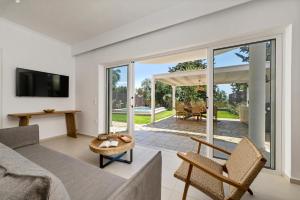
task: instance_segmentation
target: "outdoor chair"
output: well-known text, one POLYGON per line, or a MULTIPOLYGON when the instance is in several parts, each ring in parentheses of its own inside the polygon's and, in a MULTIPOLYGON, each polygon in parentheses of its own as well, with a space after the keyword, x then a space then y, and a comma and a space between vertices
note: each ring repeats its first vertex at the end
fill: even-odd
POLYGON ((186 111, 184 103, 178 102, 180 103, 176 103, 175 107, 176 113, 176 120, 179 116, 180 117, 186 118, 188 116, 188 112, 186 111))
POLYGON ((184 192, 182 199, 185 200, 186 198, 189 186, 191 185, 203 192, 213 199, 218 200, 239 200, 247 191, 252 195, 254 194, 249 187, 266 163, 266 160, 260 152, 250 140, 246 138, 243 138, 232 153, 226 150, 204 141, 196 137, 190 137, 194 140, 199 143, 198 149, 197 153, 191 152, 186 153, 178 152, 177 156, 183 160, 183 162, 173 176, 185 182, 184 192), (225 164, 222 165, 204 156, 200 155, 201 144, 203 144, 228 155, 229 157, 225 164), (229 193, 225 196, 223 185, 223 183, 229 184, 229 193))
POLYGON ((203 113, 206 113, 206 106, 204 102, 192 102, 191 105, 191 110, 192 116, 197 117, 197 119, 198 121, 200 117, 201 120, 202 118, 203 113))
MULTIPOLYGON (((217 119, 218 115, 217 117, 218 110, 218 107, 216 106, 214 106, 213 109, 213 117, 214 121, 215 121, 219 120, 217 119)), ((201 113, 201 117, 207 118, 207 108, 205 103, 204 105, 205 107, 203 108, 205 108, 203 112, 201 113)))

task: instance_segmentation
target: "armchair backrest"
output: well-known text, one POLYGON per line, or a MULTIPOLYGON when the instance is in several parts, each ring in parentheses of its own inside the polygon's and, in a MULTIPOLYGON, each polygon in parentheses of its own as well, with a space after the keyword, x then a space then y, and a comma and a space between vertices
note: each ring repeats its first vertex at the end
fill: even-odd
POLYGON ((176 112, 184 112, 185 111, 184 108, 185 107, 184 103, 180 102, 177 102, 175 106, 176 106, 175 110, 176 108, 176 112))
POLYGON ((195 113, 202 113, 206 112, 206 106, 205 102, 200 101, 198 102, 192 102, 191 104, 192 108, 192 112, 195 113))
MULTIPOLYGON (((230 156, 226 163, 226 168, 228 172, 228 177, 247 187, 249 187, 255 178, 264 166, 266 162, 266 160, 261 153, 251 141, 247 138, 243 138, 234 150, 230 156)), ((244 190, 238 189, 236 187, 230 186, 230 190, 229 195, 230 199, 240 199, 245 192, 244 190)))

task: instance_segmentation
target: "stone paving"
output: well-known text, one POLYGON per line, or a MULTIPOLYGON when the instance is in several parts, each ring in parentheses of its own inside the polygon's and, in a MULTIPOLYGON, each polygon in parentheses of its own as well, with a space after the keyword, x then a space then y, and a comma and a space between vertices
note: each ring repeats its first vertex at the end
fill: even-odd
MULTIPOLYGON (((135 136, 137 144, 146 146, 150 146, 154 148, 159 148, 168 149, 176 151, 183 151, 183 152, 195 150, 197 149, 197 143, 189 138, 193 135, 199 136, 205 138, 206 136, 206 121, 207 120, 203 119, 199 121, 193 118, 185 119, 186 120, 178 119, 174 118, 176 117, 171 117, 154 123, 146 125, 135 125, 135 136)), ((248 125, 240 122, 238 120, 222 119, 218 119, 218 121, 214 121, 214 142, 215 144, 231 151, 235 148, 236 144, 240 141, 242 137, 248 136, 248 125)), ((264 153, 268 161, 270 156, 269 150, 270 148, 270 134, 266 134, 266 140, 265 145, 266 149, 264 153)), ((114 122, 113 126, 118 128, 121 130, 126 130, 127 126, 125 123, 114 122)), ((226 158, 225 155, 216 151, 214 155, 221 158, 226 158)))
POLYGON ((135 131, 135 135, 136 143, 140 145, 153 147, 167 149, 177 151, 187 152, 188 151, 195 151, 197 148, 197 143, 194 141, 190 139, 190 137, 182 135, 175 134, 163 132, 151 131, 145 131, 139 130, 141 131, 135 131))

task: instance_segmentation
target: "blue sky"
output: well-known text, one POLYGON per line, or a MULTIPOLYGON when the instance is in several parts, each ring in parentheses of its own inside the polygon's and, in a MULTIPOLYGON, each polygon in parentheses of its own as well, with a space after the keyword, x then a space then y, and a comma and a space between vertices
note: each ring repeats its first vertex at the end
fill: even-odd
POLYGON ((145 78, 150 78, 151 80, 152 75, 156 74, 167 73, 168 73, 169 67, 177 66, 175 65, 178 63, 172 64, 148 64, 138 63, 139 62, 135 63, 135 86, 136 88, 140 87, 141 83, 145 78))
MULTIPOLYGON (((142 81, 147 78, 151 78, 154 74, 168 73, 169 67, 177 66, 175 65, 178 63, 160 64, 145 64, 137 62, 135 64, 135 86, 136 88, 140 87, 142 81)), ((235 53, 239 52, 239 47, 228 52, 215 56, 215 63, 214 67, 220 67, 224 66, 237 65, 244 64, 239 57, 236 56, 235 53)), ((126 67, 119 68, 121 71, 121 78, 118 84, 119 85, 126 85, 127 79, 127 71, 126 67)), ((223 90, 228 94, 232 93, 231 92, 231 86, 227 84, 221 84, 223 85, 218 85, 221 90, 223 90)))

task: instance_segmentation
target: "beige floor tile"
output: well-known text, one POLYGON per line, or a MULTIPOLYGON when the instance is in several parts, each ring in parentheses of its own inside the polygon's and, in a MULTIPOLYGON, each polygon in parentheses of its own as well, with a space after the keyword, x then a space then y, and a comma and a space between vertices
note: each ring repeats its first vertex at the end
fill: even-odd
POLYGON ((162 185, 167 188, 172 189, 174 188, 175 184, 176 180, 177 181, 175 177, 173 175, 174 172, 171 170, 163 170, 162 173, 162 185))
MULTIPOLYGON (((300 185, 290 184, 284 177, 264 172, 262 172, 255 180, 251 187, 255 195, 251 197, 248 193, 243 196, 242 200, 300 200, 300 185)), ((91 140, 90 137, 79 135, 78 139, 71 138, 64 136, 41 142, 42 145, 53 149, 96 166, 99 166, 99 156, 89 150, 88 146, 91 140)), ((162 200, 181 200, 184 187, 184 183, 173 176, 174 171, 177 169, 181 162, 176 155, 176 152, 171 150, 165 150, 161 149, 163 162, 162 171, 162 200)), ((139 170, 157 150, 142 146, 136 145, 134 152, 134 162, 130 165, 122 163, 114 163, 103 169, 107 171, 124 177, 125 178, 129 178, 139 170)), ((188 193, 188 200, 207 200, 211 199, 198 190, 190 186, 188 193)))
POLYGON ((163 186, 162 189, 161 200, 169 200, 170 197, 172 193, 172 190, 163 186))
MULTIPOLYGON (((180 191, 175 191, 173 190, 171 195, 169 199, 170 200, 182 200, 183 191, 179 192, 180 191)), ((188 193, 187 198, 187 200, 207 200, 205 199, 204 199, 200 197, 195 197, 197 198, 190 196, 188 193)))

